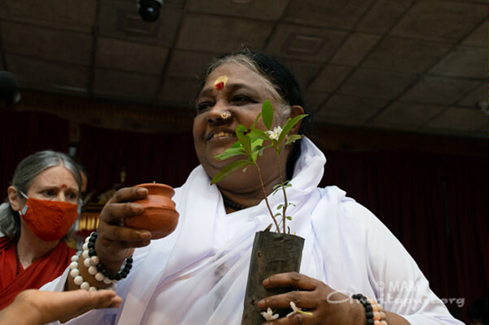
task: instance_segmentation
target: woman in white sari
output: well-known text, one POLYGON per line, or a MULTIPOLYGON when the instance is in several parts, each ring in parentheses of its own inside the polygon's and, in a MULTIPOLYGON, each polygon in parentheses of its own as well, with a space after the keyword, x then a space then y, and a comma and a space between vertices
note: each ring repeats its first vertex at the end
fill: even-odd
MULTIPOLYGON (((150 232, 121 227, 121 220, 142 213, 142 206, 131 202, 146 197, 147 191, 141 188, 126 188, 119 190, 102 211, 96 240, 91 242, 103 268, 115 273, 129 263, 124 261, 133 254, 133 267, 126 278, 118 282, 117 293, 124 299, 120 309, 94 310, 73 320, 69 324, 118 324, 199 325, 240 324, 252 245, 255 232, 265 229, 271 222, 256 172, 251 167, 245 173, 238 171, 216 185, 210 185, 211 178, 229 162, 214 158, 236 142, 235 128, 239 123, 249 127, 260 112, 264 101, 269 99, 275 109, 274 125, 283 125, 288 118, 304 113, 304 103, 297 81, 287 69, 267 55, 244 51, 225 55, 215 60, 208 70, 196 104, 197 110, 193 128, 195 147, 201 165, 192 172, 184 185, 177 189, 173 199, 180 216, 178 228, 166 238, 152 241, 150 232)), ((269 322, 275 324, 382 324, 397 325, 462 324, 451 316, 443 304, 430 289, 427 281, 414 261, 399 242, 375 216, 336 187, 318 188, 326 160, 320 149, 306 137, 281 151, 281 165, 292 185, 288 190, 288 199, 296 205, 288 210, 293 220, 288 224, 294 233, 306 239, 300 273, 276 274, 263 282, 267 287, 284 286, 294 288, 291 292, 258 301, 258 307, 263 310, 289 307, 291 302, 308 313, 297 313, 269 322), (371 297, 369 303, 351 296, 358 293, 371 297), (374 316, 368 314, 365 307, 369 304, 374 308, 374 316)), ((280 197, 272 194, 274 185, 280 182, 274 151, 266 151, 258 160, 271 206, 279 205, 280 197)), ((68 269, 64 275, 43 288, 49 290, 79 289, 68 269)), ((91 288, 107 288, 112 283, 95 280, 80 258, 76 269, 91 288)), ((305 121, 293 128, 292 133, 302 133, 305 121)))

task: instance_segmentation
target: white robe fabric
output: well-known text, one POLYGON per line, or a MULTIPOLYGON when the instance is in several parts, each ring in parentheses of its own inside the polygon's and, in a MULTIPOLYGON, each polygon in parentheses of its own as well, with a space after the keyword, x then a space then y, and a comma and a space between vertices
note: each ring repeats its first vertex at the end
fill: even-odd
MULTIPOLYGON (((201 325, 240 324, 251 252, 255 232, 265 229, 272 221, 264 201, 256 206, 232 213, 226 214, 220 193, 215 185, 211 187, 209 177, 200 165, 192 172, 184 185, 176 190, 174 200, 181 217, 176 231, 166 238, 154 241, 147 247, 136 250, 134 267, 127 279, 119 282, 117 293, 125 299, 119 309, 94 310, 73 320, 67 324, 170 325, 201 325)), ((345 196, 345 192, 336 187, 318 188, 326 159, 320 150, 308 139, 303 138, 302 154, 296 165, 292 186, 288 188, 288 199, 297 206, 289 208, 288 213, 294 218, 288 224, 293 232, 305 239, 301 269, 301 273, 317 279, 350 296, 356 292, 375 298, 383 305, 384 309, 401 315, 413 325, 448 324, 463 324, 450 316, 446 308, 430 289, 427 281, 414 261, 399 242, 373 214, 352 199, 345 196)), ((60 278, 44 286, 43 290, 62 291, 68 270, 60 278)), ((273 208, 282 202, 281 194, 268 196, 273 208)))

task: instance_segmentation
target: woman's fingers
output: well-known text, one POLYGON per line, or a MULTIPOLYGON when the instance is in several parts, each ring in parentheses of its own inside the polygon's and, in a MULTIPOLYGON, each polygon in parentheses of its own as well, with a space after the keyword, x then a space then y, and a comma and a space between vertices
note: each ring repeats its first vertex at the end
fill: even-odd
POLYGON ((276 320, 270 323, 265 323, 262 325, 301 325, 310 324, 314 325, 316 324, 320 324, 316 319, 316 318, 313 314, 309 313, 294 313, 287 317, 283 317, 276 320))
POLYGON ((130 188, 123 188, 117 191, 113 197, 109 200, 102 210, 100 217, 100 219, 109 224, 120 224, 123 219, 127 217, 137 216, 145 210, 142 205, 132 202, 146 198, 148 193, 147 189, 132 187, 130 188))
POLYGON ((141 204, 129 202, 125 203, 107 203, 103 209, 101 213, 101 218, 109 224, 114 224, 121 225, 124 218, 133 217, 141 214, 145 210, 141 204))
POLYGON ((131 228, 118 226, 114 225, 105 225, 103 230, 103 235, 104 236, 100 236, 102 231, 99 232, 99 238, 104 241, 115 242, 126 242, 129 247, 140 247, 138 246, 132 246, 134 245, 138 245, 138 242, 145 241, 149 241, 151 238, 151 232, 146 230, 139 230, 131 228))
POLYGON ((63 292, 53 292, 30 289, 24 291, 19 294, 11 305, 5 309, 0 319, 7 321, 3 324, 43 324, 58 320, 66 321, 72 318, 80 315, 92 309, 120 307, 122 300, 113 290, 105 290, 93 291, 79 290, 63 292), (12 314, 16 321, 8 322, 12 314), (18 322, 19 320, 19 315, 23 315, 20 319, 26 322, 18 322))
POLYGON ((296 306, 309 309, 316 308, 319 302, 318 292, 316 292, 317 287, 322 283, 319 281, 296 272, 292 272, 288 273, 284 273, 273 275, 264 280, 263 284, 265 288, 270 289, 281 287, 289 288, 293 289, 290 292, 265 298, 258 303, 258 308, 263 309, 270 308, 275 309, 280 308, 280 309, 289 307, 291 301, 295 303, 296 306))
POLYGON ((320 302, 318 301, 317 296, 314 292, 308 291, 290 291, 290 292, 282 294, 267 297, 258 302, 258 306, 261 310, 265 310, 270 307, 272 310, 279 309, 283 309, 290 308, 290 302, 294 302, 295 306, 306 309, 313 309, 317 307, 320 302))
POLYGON ((342 323, 341 319, 350 314, 352 309, 349 297, 332 289, 332 288, 320 281, 298 273, 285 273, 273 275, 263 281, 263 285, 268 289, 283 287, 284 288, 291 288, 291 292, 265 297, 257 303, 260 310, 266 310, 269 308, 273 310, 290 308, 292 313, 287 317, 283 317, 271 323, 275 325, 298 324, 322 324, 328 316, 329 324, 333 324, 342 323))
POLYGON ((100 259, 105 263, 106 267, 110 264, 116 265, 122 263, 123 260, 131 255, 135 248, 142 247, 149 245, 151 240, 151 232, 146 230, 137 230, 123 226, 125 218, 138 216, 145 210, 141 204, 131 202, 146 198, 148 193, 146 188, 129 187, 131 188, 123 188, 117 191, 104 207, 100 215, 98 229, 97 228, 98 236, 95 245, 95 250, 100 259))
POLYGON ((132 255, 135 248, 142 247, 149 245, 151 241, 151 232, 144 230, 138 230, 130 228, 100 223, 99 226, 97 239, 95 242, 95 250, 97 255, 106 267, 113 263, 118 264, 122 263, 122 261, 132 255))
POLYGON ((297 289, 310 290, 314 290, 321 282, 317 280, 296 272, 286 273, 276 274, 269 277, 263 281, 263 285, 268 289, 280 287, 288 287, 297 289))
POLYGON ((116 308, 120 306, 123 300, 113 291, 111 290, 87 291, 83 290, 77 290, 75 291, 65 292, 65 297, 63 297, 63 302, 59 302, 64 306, 63 314, 58 318, 63 318, 63 322, 71 318, 76 317, 92 309, 109 308, 116 308))
POLYGON ((108 202, 109 203, 114 203, 129 202, 139 200, 146 198, 148 194, 148 190, 146 188, 138 187, 125 187, 127 188, 122 188, 117 191, 114 195, 108 202))

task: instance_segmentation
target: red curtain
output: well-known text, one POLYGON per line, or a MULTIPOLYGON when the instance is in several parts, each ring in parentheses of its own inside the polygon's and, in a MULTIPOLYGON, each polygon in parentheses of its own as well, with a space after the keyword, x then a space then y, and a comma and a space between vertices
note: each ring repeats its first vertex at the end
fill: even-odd
POLYGON ((69 137, 70 131, 69 122, 53 115, 40 112, 14 112, 0 109, 0 151, 1 155, 0 164, 0 190, 3 194, 1 199, 6 198, 6 190, 9 185, 16 167, 19 162, 26 157, 38 151, 49 149, 68 153, 70 141, 69 137))
MULTIPOLYGON (((352 152, 323 150, 328 160, 321 185, 337 185, 379 217, 411 253, 430 282, 432 288, 438 296, 447 300, 453 298, 465 299, 464 308, 477 298, 487 296, 486 287, 488 276, 488 247, 487 243, 488 215, 488 156, 476 157, 426 153, 415 151, 352 152)), ((191 132, 179 133, 146 134, 104 129, 83 125, 81 129, 80 140, 76 154, 90 171, 88 190, 107 190, 119 183, 122 169, 126 172, 125 186, 146 182, 156 182, 165 183, 175 187, 183 184, 189 173, 198 163, 195 153, 191 132)), ((5 191, 17 163, 26 156, 38 150, 49 149, 67 152, 69 144, 69 126, 66 121, 48 114, 30 112, 16 113, 0 110, 0 186, 5 191)), ((451 300, 446 304, 457 309, 459 301, 451 300)))
POLYGON ((100 190, 108 190, 121 181, 121 171, 125 172, 126 177, 124 185, 131 186, 140 183, 154 182, 167 184, 175 187, 183 184, 191 170, 199 164, 194 151, 193 141, 191 132, 176 134, 165 133, 155 134, 146 134, 115 130, 111 130, 82 125, 81 130, 80 141, 76 155, 82 161, 89 171, 88 192, 95 189, 100 190))
POLYGON ((430 282, 432 288, 439 297, 445 299, 449 308, 461 309, 463 314, 468 304, 478 298, 487 296, 486 285, 488 270, 488 248, 487 244, 488 214, 488 184, 487 157, 460 156, 414 152, 353 152, 325 151, 328 160, 322 185, 337 185, 347 191, 349 195, 368 208, 381 219, 403 244, 412 255, 430 282))

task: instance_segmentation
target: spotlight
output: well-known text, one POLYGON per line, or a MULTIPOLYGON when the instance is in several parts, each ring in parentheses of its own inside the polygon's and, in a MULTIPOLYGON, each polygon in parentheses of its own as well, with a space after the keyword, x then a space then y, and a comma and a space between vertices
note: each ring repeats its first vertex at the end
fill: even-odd
POLYGON ((160 9, 163 4, 163 0, 137 0, 138 6, 138 10, 141 17, 144 21, 152 22, 157 20, 159 17, 160 13, 160 9))
POLYGON ((5 71, 0 71, 0 101, 9 104, 11 104, 19 102, 21 97, 18 86, 12 73, 5 71))

